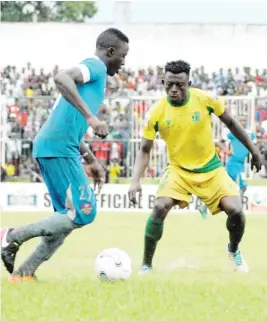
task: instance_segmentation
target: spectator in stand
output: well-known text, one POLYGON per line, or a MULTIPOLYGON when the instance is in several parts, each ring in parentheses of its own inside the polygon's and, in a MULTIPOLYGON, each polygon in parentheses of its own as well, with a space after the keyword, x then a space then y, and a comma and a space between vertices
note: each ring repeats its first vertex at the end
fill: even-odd
POLYGON ((115 180, 115 182, 118 182, 118 180, 121 174, 121 167, 118 161, 118 159, 114 158, 116 159, 111 159, 109 166, 107 167, 109 176, 109 183, 110 181, 111 180, 115 180))
MULTIPOLYGON (((162 79, 163 73, 163 67, 158 66, 154 68, 138 69, 138 71, 122 68, 120 74, 113 77, 108 77, 107 88, 107 102, 102 107, 99 113, 99 118, 110 124, 110 137, 111 143, 96 141, 94 145, 94 151, 104 164, 108 164, 110 158, 117 158, 114 154, 119 154, 119 160, 122 165, 127 154, 127 142, 131 129, 137 134, 136 138, 140 137, 140 129, 144 120, 144 116, 149 106, 146 101, 141 99, 135 103, 133 110, 129 104, 131 96, 155 96, 160 97, 163 93, 162 79), (122 139, 125 142, 117 142, 122 139)), ((7 108, 8 120, 7 129, 13 138, 33 139, 51 111, 57 94, 53 78, 59 72, 59 65, 47 71, 43 68, 37 70, 29 61, 24 68, 19 69, 15 66, 5 66, 1 72, 1 92, 5 97, 7 108), (51 96, 48 98, 40 99, 40 96, 51 96), (34 96, 39 96, 36 100, 34 96)), ((265 101, 263 96, 267 97, 267 69, 253 71, 251 68, 222 69, 209 73, 202 66, 192 71, 192 86, 209 91, 216 95, 238 95, 261 96, 257 103, 256 110, 256 120, 262 122, 260 131, 267 133, 267 98, 265 101)), ((21 155, 20 151, 14 150, 15 145, 8 141, 8 154, 17 154, 21 155)), ((95 140, 93 133, 89 128, 88 133, 88 139, 95 140)), ((261 137, 265 137, 262 132, 261 137)))

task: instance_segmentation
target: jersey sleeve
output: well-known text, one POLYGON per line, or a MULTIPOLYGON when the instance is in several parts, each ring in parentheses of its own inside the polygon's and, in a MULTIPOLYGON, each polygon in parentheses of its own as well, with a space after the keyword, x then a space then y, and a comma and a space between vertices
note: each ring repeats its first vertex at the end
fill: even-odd
POLYGON ((158 119, 157 110, 154 105, 147 113, 145 116, 143 130, 143 137, 149 140, 153 140, 156 138, 156 134, 158 130, 158 119))
POLYGON ((223 99, 215 98, 211 98, 211 107, 213 111, 214 114, 219 117, 220 116, 224 113, 225 109, 225 101, 223 99))
POLYGON ((103 64, 99 59, 95 58, 90 58, 81 62, 78 66, 81 71, 82 75, 83 73, 84 83, 88 82, 92 82, 96 81, 99 77, 101 77, 105 76, 106 71, 104 70, 103 65, 103 64))

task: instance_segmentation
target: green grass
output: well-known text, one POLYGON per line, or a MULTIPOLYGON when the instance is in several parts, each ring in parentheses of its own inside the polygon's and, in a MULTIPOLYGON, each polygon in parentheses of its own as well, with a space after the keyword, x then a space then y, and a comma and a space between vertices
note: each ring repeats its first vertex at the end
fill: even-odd
MULTIPOLYGON (((166 220, 164 236, 158 248, 155 259, 153 275, 142 277, 136 276, 140 264, 143 247, 143 231, 147 215, 142 213, 101 213, 94 224, 74 232, 50 261, 45 263, 38 271, 39 282, 20 284, 8 284, 7 279, 8 275, 2 268, 2 321, 150 321, 267 321, 267 215, 249 215, 247 219, 247 230, 241 247, 251 269, 248 274, 237 274, 231 271, 231 267, 225 250, 228 236, 225 227, 225 218, 222 214, 204 221, 199 215, 172 215, 166 220), (94 259, 101 250, 108 247, 117 247, 125 249, 132 258, 134 271, 130 280, 113 284, 102 283, 94 276, 93 267, 94 259)), ((23 224, 41 218, 46 214, 4 213, 2 217, 2 226, 23 224)), ((18 265, 34 247, 37 241, 33 240, 24 245, 18 254, 17 263, 18 265)))

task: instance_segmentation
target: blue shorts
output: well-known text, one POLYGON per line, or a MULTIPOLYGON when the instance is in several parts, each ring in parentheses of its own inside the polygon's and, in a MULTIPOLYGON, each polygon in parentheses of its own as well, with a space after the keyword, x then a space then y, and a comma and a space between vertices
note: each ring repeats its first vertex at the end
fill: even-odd
POLYGON ((75 223, 81 225, 89 224, 93 222, 95 218, 97 210, 96 201, 93 189, 90 187, 88 178, 79 157, 73 158, 51 158, 38 158, 36 159, 39 165, 44 180, 50 194, 53 205, 55 211, 62 214, 68 214, 75 223))
POLYGON ((244 189, 248 187, 247 186, 241 175, 244 171, 244 162, 239 162, 230 158, 226 165, 226 169, 228 174, 232 179, 234 181, 238 184, 240 189, 244 189))

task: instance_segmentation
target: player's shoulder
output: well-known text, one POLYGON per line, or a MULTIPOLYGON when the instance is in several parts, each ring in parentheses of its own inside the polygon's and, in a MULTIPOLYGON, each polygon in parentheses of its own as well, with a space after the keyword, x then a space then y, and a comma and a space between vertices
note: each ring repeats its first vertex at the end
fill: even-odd
POLYGON ((165 107, 167 104, 167 97, 165 96, 163 97, 154 103, 150 109, 148 111, 149 114, 155 116, 160 116, 160 114, 164 111, 165 107))
POLYGON ((90 57, 89 57, 85 59, 80 62, 82 64, 84 64, 90 67, 96 68, 100 71, 105 71, 106 73, 106 66, 101 59, 100 59, 96 56, 92 56, 90 57))
POLYGON ((215 96, 212 92, 203 90, 196 88, 190 88, 190 94, 192 97, 196 97, 203 100, 216 99, 217 99, 216 94, 215 96))
POLYGON ((196 88, 191 88, 190 91, 190 95, 194 97, 197 97, 200 102, 207 104, 212 104, 216 102, 218 102, 221 104, 225 105, 225 103, 224 99, 223 99, 212 92, 211 91, 207 91, 196 88))

